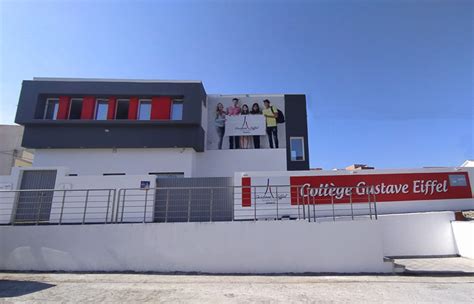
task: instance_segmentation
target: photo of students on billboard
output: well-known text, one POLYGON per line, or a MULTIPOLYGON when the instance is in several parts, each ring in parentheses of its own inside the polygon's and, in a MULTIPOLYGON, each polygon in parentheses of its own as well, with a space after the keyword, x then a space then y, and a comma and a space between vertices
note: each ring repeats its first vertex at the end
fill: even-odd
POLYGON ((258 95, 245 95, 243 96, 209 96, 208 101, 207 149, 225 149, 270 149, 286 148, 286 143, 285 136, 284 95, 274 95, 270 96, 258 95))

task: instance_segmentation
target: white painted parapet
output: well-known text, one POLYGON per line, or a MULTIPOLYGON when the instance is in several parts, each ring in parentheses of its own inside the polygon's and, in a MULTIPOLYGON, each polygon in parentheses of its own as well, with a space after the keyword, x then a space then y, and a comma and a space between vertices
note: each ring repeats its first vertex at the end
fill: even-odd
POLYGON ((466 257, 474 260, 474 221, 454 221, 450 224, 452 224, 453 231, 456 244, 459 253, 462 257, 466 257))
POLYGON ((433 256, 454 255, 458 254, 451 225, 451 223, 454 219, 454 212, 430 212, 428 213, 396 214, 388 215, 380 215, 378 219, 383 237, 384 256, 433 256))
POLYGON ((380 222, 367 220, 330 223, 310 223, 303 221, 187 223, 49 226, 0 226, 0 270, 75 271, 134 271, 236 273, 294 273, 317 272, 352 273, 383 273, 392 271, 392 264, 383 261, 383 246, 380 222))

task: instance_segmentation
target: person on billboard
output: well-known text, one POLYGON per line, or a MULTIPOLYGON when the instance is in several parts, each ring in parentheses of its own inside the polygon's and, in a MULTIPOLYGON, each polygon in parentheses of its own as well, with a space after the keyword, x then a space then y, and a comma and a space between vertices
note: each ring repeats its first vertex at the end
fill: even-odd
POLYGON ((223 139, 225 132, 225 122, 226 112, 224 111, 224 107, 222 103, 218 103, 216 108, 215 125, 217 133, 219 138, 218 145, 218 149, 221 150, 222 148, 223 139))
MULTIPOLYGON (((252 106, 252 111, 251 109, 250 114, 255 115, 261 115, 262 113, 260 109, 260 107, 258 103, 254 103, 252 106)), ((260 136, 258 135, 254 135, 253 138, 253 142, 255 150, 260 148, 260 136)))
MULTIPOLYGON (((240 136, 240 148, 245 149, 249 149, 250 141, 250 136, 240 136)), ((247 105, 245 103, 242 107, 241 111, 241 115, 249 115, 249 109, 247 105)))
MULTIPOLYGON (((232 103, 233 101, 233 106, 228 107, 226 113, 227 111, 227 115, 232 116, 240 115, 241 109, 238 98, 233 98, 232 103)), ((229 136, 229 148, 232 149, 239 149, 240 147, 240 140, 239 136, 229 136)))
POLYGON ((278 110, 275 106, 272 106, 269 100, 266 98, 263 102, 264 104, 263 115, 265 116, 266 120, 266 130, 268 137, 270 148, 274 148, 274 142, 275 144, 275 148, 279 148, 277 124, 278 110))

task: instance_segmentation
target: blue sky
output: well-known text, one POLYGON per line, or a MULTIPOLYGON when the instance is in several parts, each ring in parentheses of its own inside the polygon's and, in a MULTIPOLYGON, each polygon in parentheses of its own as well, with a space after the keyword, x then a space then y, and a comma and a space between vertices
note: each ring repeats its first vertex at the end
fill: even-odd
POLYGON ((131 1, 18 1, 2 0, 0 4, 1 37, 0 56, 0 123, 13 123, 22 80, 37 77, 74 77, 202 80, 208 93, 303 93, 307 95, 311 167, 340 168, 355 163, 365 163, 381 168, 461 165, 464 160, 473 158, 474 125, 473 76, 474 35, 473 31, 474 5, 472 1, 131 1))

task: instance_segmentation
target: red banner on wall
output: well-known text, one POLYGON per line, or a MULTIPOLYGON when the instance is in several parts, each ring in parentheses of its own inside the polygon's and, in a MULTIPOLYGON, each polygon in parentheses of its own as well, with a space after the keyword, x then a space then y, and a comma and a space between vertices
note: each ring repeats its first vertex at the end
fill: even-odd
POLYGON ((317 176, 298 176, 290 177, 291 191, 291 204, 314 204, 349 203, 351 199, 353 203, 363 202, 367 202, 370 194, 370 199, 378 202, 397 201, 432 200, 445 199, 460 199, 473 197, 470 185, 469 177, 466 172, 452 172, 448 173, 414 173, 392 174, 366 174, 317 176))

